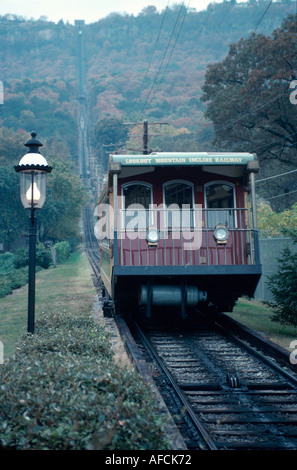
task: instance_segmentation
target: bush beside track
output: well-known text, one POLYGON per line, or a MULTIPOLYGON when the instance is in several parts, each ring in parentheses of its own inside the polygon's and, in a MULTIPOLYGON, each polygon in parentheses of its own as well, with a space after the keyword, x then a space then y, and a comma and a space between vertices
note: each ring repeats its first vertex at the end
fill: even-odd
POLYGON ((104 327, 89 314, 62 310, 57 311, 49 309, 45 315, 41 315, 36 322, 35 335, 22 337, 14 355, 0 367, 0 445, 5 449, 39 449, 60 450, 93 449, 121 449, 146 450, 165 449, 169 446, 162 432, 164 420, 160 415, 150 389, 145 385, 139 374, 130 367, 125 367, 116 363, 110 341, 109 334, 104 327))
MULTIPOLYGON (((28 281, 28 276, 29 254, 28 250, 20 249, 16 253, 8 252, 0 255, 0 299, 10 294, 15 290, 26 284, 28 281)), ((42 269, 48 269, 52 264, 52 257, 49 250, 40 243, 37 245, 36 252, 36 273, 42 269)), ((69 258, 71 249, 70 244, 66 241, 55 243, 54 248, 56 249, 57 259, 57 263, 63 263, 69 258)))

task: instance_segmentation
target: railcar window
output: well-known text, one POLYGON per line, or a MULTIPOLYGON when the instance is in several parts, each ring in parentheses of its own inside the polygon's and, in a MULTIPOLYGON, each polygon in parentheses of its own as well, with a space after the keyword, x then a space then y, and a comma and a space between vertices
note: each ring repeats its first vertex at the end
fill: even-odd
POLYGON ((134 226, 135 231, 138 228, 145 229, 149 224, 149 213, 148 209, 152 201, 151 199, 152 197, 151 188, 144 184, 130 184, 123 188, 123 195, 125 199, 125 211, 123 223, 126 228, 133 227, 133 220, 138 223, 134 226))
POLYGON ((182 183, 173 183, 165 186, 165 202, 166 206, 173 204, 177 204, 181 208, 183 204, 188 204, 192 208, 192 187, 186 184, 182 183))
POLYGON ((132 204, 141 204, 145 209, 149 209, 149 205, 151 202, 151 188, 145 185, 141 184, 132 184, 123 188, 123 194, 125 197, 125 208, 127 208, 132 204))
POLYGON ((206 208, 210 210, 207 211, 207 222, 208 228, 213 228, 220 223, 224 224, 230 228, 234 228, 234 187, 225 183, 214 183, 206 187, 206 208))
POLYGON ((191 185, 185 183, 175 182, 166 185, 164 189, 164 202, 168 211, 167 210, 166 224, 168 227, 172 227, 176 228, 181 227, 189 227, 193 226, 193 189, 191 185), (170 210, 170 205, 172 209, 172 207, 176 207, 176 210, 170 210))

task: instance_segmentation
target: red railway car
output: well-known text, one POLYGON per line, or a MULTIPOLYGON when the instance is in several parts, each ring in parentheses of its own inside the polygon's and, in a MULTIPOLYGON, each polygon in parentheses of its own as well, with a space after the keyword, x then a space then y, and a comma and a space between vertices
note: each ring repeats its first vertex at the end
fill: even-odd
POLYGON ((193 307, 206 310, 231 311, 237 299, 244 294, 252 298, 261 274, 258 234, 256 219, 255 174, 258 170, 258 161, 256 155, 248 153, 154 153, 146 155, 111 155, 109 159, 108 181, 98 203, 98 219, 95 232, 100 241, 101 276, 106 297, 104 308, 106 314, 118 308, 122 312, 142 311, 148 318, 159 306, 163 310, 167 307, 179 309, 182 317, 193 307))

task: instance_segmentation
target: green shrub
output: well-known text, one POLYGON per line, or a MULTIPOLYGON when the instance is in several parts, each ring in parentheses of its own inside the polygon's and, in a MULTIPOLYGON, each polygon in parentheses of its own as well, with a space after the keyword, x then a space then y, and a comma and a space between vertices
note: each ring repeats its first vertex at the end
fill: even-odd
MULTIPOLYGON (((36 249, 36 265, 41 267, 44 269, 48 269, 52 262, 50 251, 44 247, 43 243, 38 243, 36 249)), ((15 259, 15 266, 17 269, 21 267, 28 266, 29 264, 29 251, 27 250, 19 250, 16 252, 15 259)))
POLYGON ((1 274, 5 274, 8 272, 9 272, 14 269, 15 257, 16 256, 12 253, 9 252, 2 254, 0 256, 0 272, 1 274))
POLYGON ((66 261, 69 257, 71 252, 71 248, 69 242, 67 241, 63 241, 55 244, 54 247, 56 250, 57 259, 57 263, 62 263, 66 261))
POLYGON ((69 238, 68 241, 70 245, 71 252, 74 252, 79 245, 80 243, 80 241, 78 237, 73 237, 75 238, 69 238))
POLYGON ((39 243, 37 246, 36 251, 36 265, 41 267, 45 269, 48 269, 52 262, 52 258, 49 250, 45 248, 43 244, 39 243))
POLYGON ((24 285, 28 282, 28 268, 26 267, 24 268, 14 269, 14 270, 6 274, 2 275, 0 275, 0 298, 5 296, 11 294, 14 289, 18 289, 24 285))
POLYGON ((269 286, 275 300, 269 304, 274 310, 274 314, 272 320, 285 325, 297 326, 297 292, 296 288, 297 270, 297 253, 292 254, 287 247, 282 253, 282 258, 278 259, 278 272, 273 276, 269 276, 269 286))
POLYGON ((36 334, 23 339, 14 357, 0 367, 1 392, 0 397, 0 445, 6 449, 74 450, 87 449, 146 449, 150 450, 166 448, 162 432, 162 421, 157 410, 150 391, 135 371, 116 365, 107 333, 103 327, 92 319, 81 316, 73 317, 72 313, 61 312, 52 314, 46 313, 36 323, 36 334))
POLYGON ((10 283, 11 289, 15 289, 19 288, 28 282, 28 270, 25 266, 25 268, 21 268, 10 273, 6 276, 10 283))
MULTIPOLYGON (((10 252, 0 255, 0 298, 4 297, 12 293, 13 290, 21 287, 28 282, 28 269, 29 259, 28 250, 21 249, 14 253, 10 253, 10 252)), ((50 266, 51 260, 50 253, 46 250, 42 244, 38 244, 36 251, 36 272, 42 268, 46 269, 50 266)))
POLYGON ((0 298, 4 297, 12 293, 12 290, 10 282, 6 275, 0 275, 0 298))
POLYGON ((11 294, 13 290, 20 287, 28 282, 28 269, 24 268, 16 269, 15 260, 16 262, 16 254, 8 252, 0 255, 0 298, 5 296, 11 294))
POLYGON ((28 250, 22 249, 20 249, 16 251, 15 256, 15 265, 16 269, 27 266, 29 263, 29 254, 28 250))

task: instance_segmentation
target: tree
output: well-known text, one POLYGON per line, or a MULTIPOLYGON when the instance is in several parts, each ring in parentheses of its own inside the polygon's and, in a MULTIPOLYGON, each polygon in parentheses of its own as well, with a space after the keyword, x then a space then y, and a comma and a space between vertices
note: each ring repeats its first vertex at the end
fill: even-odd
POLYGON ((27 224, 24 218, 24 210, 20 198, 20 192, 19 177, 14 170, 14 165, 17 165, 24 152, 24 143, 29 137, 23 132, 16 133, 9 129, 2 127, 0 130, 0 241, 8 244, 8 247, 12 241, 24 234, 27 228, 27 224))
POLYGON ((146 16, 154 15, 157 14, 157 8, 153 5, 149 5, 145 7, 141 10, 141 11, 139 15, 146 16))
POLYGON ((87 201, 87 196, 85 188, 80 181, 78 176, 73 173, 69 164, 62 160, 50 161, 53 166, 53 172, 49 175, 47 185, 47 197, 43 208, 38 215, 39 236, 41 241, 51 240, 60 241, 78 237, 79 235, 79 224, 81 212, 87 201))
POLYGON ((262 237, 266 238, 270 238, 283 236, 287 236, 297 240, 297 203, 294 204, 290 210, 285 210, 279 213, 275 212, 270 206, 271 205, 260 203, 257 211, 258 227, 262 237))
MULTIPOLYGON (((257 152, 261 162, 261 171, 263 175, 279 173, 285 169, 291 170, 297 167, 297 108, 290 101, 289 96, 291 92, 290 84, 297 76, 297 37, 296 32, 297 16, 290 15, 283 23, 282 27, 274 31, 271 37, 253 34, 246 39, 242 39, 236 44, 231 45, 228 56, 221 62, 208 67, 205 80, 203 100, 207 102, 206 117, 212 120, 214 127, 216 145, 229 150, 257 152)), ((291 180, 276 180, 269 195, 266 184, 261 194, 271 196, 277 194, 290 192, 291 180)), ((290 207, 295 198, 283 198, 273 202, 274 206, 279 208, 290 207)))
MULTIPOLYGON (((297 293, 296 289, 297 269, 297 253, 287 247, 283 251, 280 258, 278 260, 278 270, 274 275, 269 277, 268 284, 275 300, 269 304, 274 309, 273 321, 286 325, 297 326, 297 293)), ((273 225, 276 221, 282 234, 290 236, 295 244, 297 243, 297 203, 292 207, 291 211, 284 211, 283 213, 275 215, 270 223, 273 225)))
POLYGON ((0 130, 0 166, 3 167, 10 168, 12 173, 14 172, 13 167, 15 165, 17 165, 20 159, 23 155, 25 151, 24 142, 29 139, 29 135, 25 131, 21 131, 15 132, 12 130, 5 127, 1 127, 0 130))
POLYGON ((115 144, 119 143, 127 138, 128 132, 128 128, 123 123, 121 119, 113 118, 104 118, 106 119, 99 120, 96 126, 94 131, 96 140, 102 145, 103 144, 107 145, 112 143, 115 144))
POLYGON ((105 157, 105 152, 104 145, 109 146, 108 149, 111 152, 115 150, 125 142, 127 138, 128 132, 128 127, 123 124, 122 120, 115 118, 104 118, 106 119, 99 120, 94 130, 95 139, 96 139, 101 161, 105 170, 106 170, 107 166, 107 160, 105 157))
POLYGON ((27 225, 24 215, 24 210, 19 196, 20 192, 19 181, 19 175, 16 174, 13 168, 7 167, 0 167, 0 199, 1 203, 0 220, 0 241, 5 242, 9 245, 14 240, 25 233, 27 225))
POLYGON ((269 278, 269 286, 274 297, 274 301, 269 304, 274 309, 274 313, 272 320, 285 325, 297 326, 297 292, 296 288, 297 270, 297 253, 293 254, 287 247, 282 254, 282 258, 278 259, 278 271, 274 276, 269 278))

